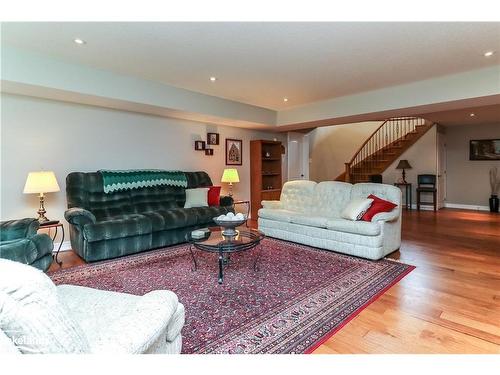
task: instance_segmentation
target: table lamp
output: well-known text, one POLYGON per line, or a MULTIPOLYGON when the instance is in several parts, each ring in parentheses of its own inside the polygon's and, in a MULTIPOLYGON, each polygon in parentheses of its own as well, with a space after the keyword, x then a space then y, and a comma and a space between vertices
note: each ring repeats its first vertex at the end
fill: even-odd
POLYGON ((40 202, 40 206, 38 212, 38 222, 43 223, 49 221, 45 215, 46 211, 44 207, 44 194, 51 192, 56 192, 60 191, 54 172, 50 171, 40 171, 36 172, 29 172, 25 185, 23 193, 28 194, 36 193, 39 194, 40 202))
POLYGON ((410 169, 412 168, 408 161, 403 159, 401 160, 400 160, 396 168, 397 169, 402 169, 402 181, 403 183, 407 183, 407 182, 405 178, 405 169, 410 169))
POLYGON ((232 187, 233 183, 237 183, 240 182, 238 173, 237 169, 231 168, 227 168, 229 169, 224 169, 223 175, 221 181, 225 183, 229 183, 229 195, 231 198, 233 194, 232 190, 232 187))

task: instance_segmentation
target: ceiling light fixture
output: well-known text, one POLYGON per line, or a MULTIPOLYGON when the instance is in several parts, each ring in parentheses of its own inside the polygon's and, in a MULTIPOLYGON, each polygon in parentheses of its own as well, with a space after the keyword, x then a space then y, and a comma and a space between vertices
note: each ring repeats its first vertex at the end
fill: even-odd
POLYGON ((494 53, 494 51, 488 51, 484 53, 484 56, 487 57, 491 57, 494 53))
POLYGON ((288 98, 284 97, 286 98, 283 98, 284 103, 285 102, 288 102, 288 98))
POLYGON ((211 79, 209 80, 212 82, 214 82, 218 79, 214 76, 213 76, 209 78, 211 79))
POLYGON ((475 117, 475 113, 470 113, 470 117, 475 117))
POLYGON ((85 42, 84 40, 79 38, 76 38, 72 41, 74 41, 74 43, 81 45, 86 44, 86 40, 85 42))

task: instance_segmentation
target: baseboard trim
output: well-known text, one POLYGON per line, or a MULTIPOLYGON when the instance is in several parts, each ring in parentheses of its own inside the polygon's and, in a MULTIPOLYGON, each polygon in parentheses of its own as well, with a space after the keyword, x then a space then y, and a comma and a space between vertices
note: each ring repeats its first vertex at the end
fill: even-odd
MULTIPOLYGON (((64 241, 61 246, 60 252, 67 251, 68 251, 72 250, 70 241, 64 241)), ((53 253, 56 253, 58 248, 59 248, 60 243, 54 243, 53 253)))
POLYGON ((476 205, 472 205, 453 203, 445 203, 445 208, 465 209, 468 210, 485 211, 489 211, 489 206, 476 205))
MULTIPOLYGON (((420 208, 420 210, 427 211, 432 211, 434 210, 433 205, 432 203, 427 203, 423 202, 425 203, 421 203, 420 208)), ((412 210, 417 210, 417 206, 416 204, 412 204, 411 206, 412 210)), ((403 203, 402 207, 404 210, 406 206, 403 203)))

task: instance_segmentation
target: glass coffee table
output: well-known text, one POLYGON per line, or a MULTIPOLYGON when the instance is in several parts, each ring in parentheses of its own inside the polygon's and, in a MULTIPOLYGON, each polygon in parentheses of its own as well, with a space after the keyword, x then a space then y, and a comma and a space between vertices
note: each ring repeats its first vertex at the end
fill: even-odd
MULTIPOLYGON (((187 240, 190 244, 189 248, 194 266, 195 271, 198 267, 193 248, 203 251, 218 254, 218 264, 219 268, 218 283, 222 284, 224 279, 223 270, 224 266, 228 264, 232 253, 247 251, 258 246, 265 237, 263 233, 257 230, 244 227, 240 227, 236 228, 238 233, 235 237, 225 238, 222 234, 221 227, 210 227, 209 230, 203 238, 198 239, 192 238, 191 233, 187 233, 187 240)), ((257 264, 260 254, 260 250, 256 255, 253 266, 255 271, 257 271, 257 264)))

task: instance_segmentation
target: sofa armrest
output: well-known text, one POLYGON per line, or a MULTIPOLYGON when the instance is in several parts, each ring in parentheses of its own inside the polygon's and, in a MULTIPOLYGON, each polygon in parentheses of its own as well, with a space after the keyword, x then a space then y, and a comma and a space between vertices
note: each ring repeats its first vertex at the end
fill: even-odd
POLYGON ((394 221, 398 219, 400 215, 400 211, 399 209, 395 209, 390 212, 382 212, 377 214, 373 216, 372 221, 373 222, 381 222, 379 221, 386 222, 390 222, 394 221))
POLYGON ((82 208, 72 208, 67 210, 66 210, 64 215, 66 220, 71 224, 79 226, 82 226, 89 223, 96 223, 96 219, 94 215, 89 211, 82 208))
POLYGON ((220 206, 227 207, 229 207, 233 205, 234 199, 230 196, 220 196, 220 206))
POLYGON ((272 209, 281 209, 283 208, 281 202, 277 200, 263 200, 261 203, 263 207, 263 208, 272 209))
POLYGON ((185 319, 183 306, 179 303, 176 294, 170 291, 164 290, 157 290, 148 293, 141 297, 129 315, 118 318, 106 331, 102 332, 98 340, 98 344, 92 348, 93 352, 98 353, 111 353, 115 354, 124 353, 132 354, 137 353, 144 353, 160 339, 165 340, 165 346, 169 339, 173 339, 179 335, 185 319), (180 317, 176 317, 175 313, 182 306, 182 313, 180 317))
POLYGON ((33 218, 22 218, 24 219, 4 221, 0 223, 1 240, 5 241, 26 238, 28 238, 36 234, 39 227, 39 223, 37 219, 33 218))

